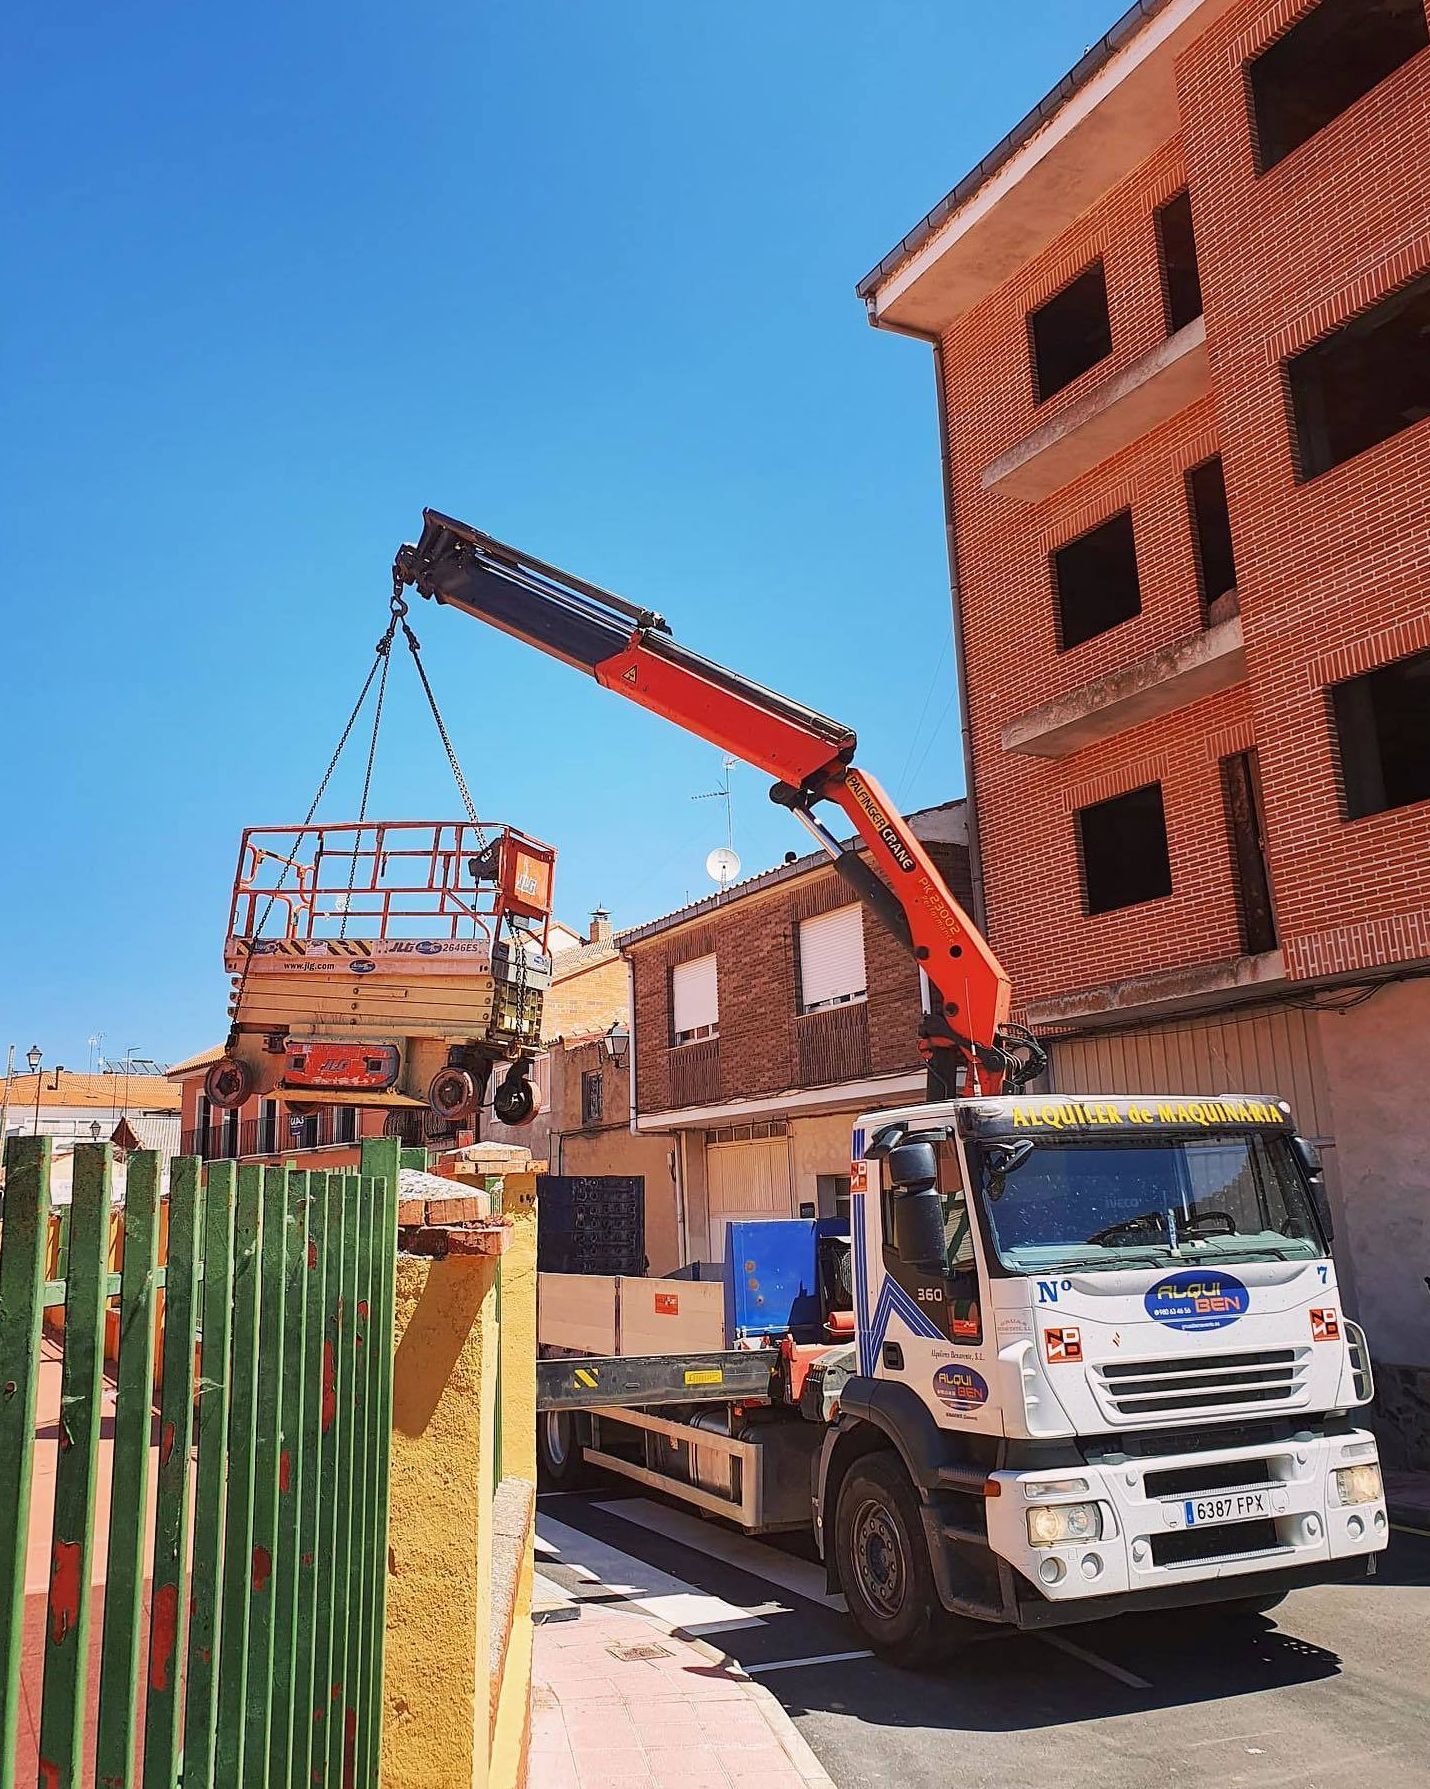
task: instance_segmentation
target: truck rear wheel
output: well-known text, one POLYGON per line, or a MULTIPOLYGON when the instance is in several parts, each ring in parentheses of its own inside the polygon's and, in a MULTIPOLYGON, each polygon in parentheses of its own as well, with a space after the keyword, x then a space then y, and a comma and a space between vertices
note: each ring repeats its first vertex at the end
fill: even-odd
POLYGON ((582 1441, 574 1414, 566 1409, 540 1412, 537 1417, 537 1456, 541 1488, 553 1490, 570 1490, 579 1488, 589 1480, 590 1474, 582 1452, 582 1441))
POLYGON ((939 1601, 915 1492, 895 1454, 880 1452, 864 1456, 851 1467, 840 1489, 834 1527, 837 1571, 851 1617, 875 1651, 897 1665, 912 1667, 933 1663, 945 1656, 956 1638, 955 1623, 939 1601))

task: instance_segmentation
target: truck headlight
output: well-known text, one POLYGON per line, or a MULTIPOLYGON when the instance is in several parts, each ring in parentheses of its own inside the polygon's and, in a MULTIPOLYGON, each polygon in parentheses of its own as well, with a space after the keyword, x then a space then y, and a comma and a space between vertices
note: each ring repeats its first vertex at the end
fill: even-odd
POLYGON ((1058 1504, 1035 1505, 1027 1511, 1027 1525, 1030 1544, 1039 1547, 1101 1539, 1103 1531, 1102 1514, 1096 1502, 1073 1502, 1058 1504))
POLYGON ((1380 1500, 1383 1495, 1382 1477, 1377 1464, 1359 1464, 1337 1469, 1334 1474, 1340 1502, 1343 1506, 1360 1504, 1380 1500))

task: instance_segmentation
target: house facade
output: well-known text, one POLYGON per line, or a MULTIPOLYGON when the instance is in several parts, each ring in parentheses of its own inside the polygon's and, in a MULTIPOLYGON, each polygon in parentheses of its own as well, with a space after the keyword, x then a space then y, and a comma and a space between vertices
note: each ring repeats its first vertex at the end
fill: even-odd
POLYGON ((1050 1042, 1056 1088, 1210 1093, 1236 1087, 1283 1093, 1326 1153, 1345 1294, 1372 1337, 1391 1463, 1430 1461, 1430 1131, 1422 1066, 1430 1035, 1430 263, 1430 25, 1423 0, 1143 0, 859 285, 871 322, 933 346, 981 919, 1012 978, 1020 1016, 1050 1042))
POLYGON ((119 1147, 157 1149, 166 1159, 178 1151, 180 1137, 179 1094, 162 1073, 80 1073, 57 1067, 0 1081, 0 1105, 4 1137, 41 1135, 53 1139, 56 1151, 81 1143, 114 1141, 119 1147))
MULTIPOLYGON (((680 1263, 723 1259, 727 1223, 737 1218, 842 1215, 848 1210, 851 1120, 862 1111, 919 1097, 926 1081, 916 1043, 923 998, 918 966, 860 905, 824 856, 795 858, 727 891, 619 935, 632 984, 632 1139, 671 1159, 674 1251, 680 1263)), ((971 898, 962 802, 953 802, 912 815, 909 822, 960 901, 971 898)), ((562 1160, 573 1160, 568 1137, 562 1160)))

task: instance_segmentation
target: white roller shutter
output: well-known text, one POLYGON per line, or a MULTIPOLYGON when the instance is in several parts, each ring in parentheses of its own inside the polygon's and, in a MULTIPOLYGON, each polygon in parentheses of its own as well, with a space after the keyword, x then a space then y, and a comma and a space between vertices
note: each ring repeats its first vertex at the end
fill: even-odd
POLYGON ((675 966, 672 975, 672 1032, 677 1042, 715 1034, 718 1029, 718 996, 716 958, 713 953, 675 966))
POLYGON ((861 907, 857 903, 799 922, 801 1010, 807 1012, 822 1007, 865 998, 867 982, 861 907))

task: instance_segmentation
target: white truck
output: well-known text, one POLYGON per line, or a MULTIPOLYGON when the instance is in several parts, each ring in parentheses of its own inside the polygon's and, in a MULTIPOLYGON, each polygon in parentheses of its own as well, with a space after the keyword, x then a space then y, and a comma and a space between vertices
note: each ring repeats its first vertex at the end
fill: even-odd
POLYGON ((662 615, 430 510, 418 541, 397 552, 393 604, 409 588, 506 631, 777 778, 771 795, 807 828, 851 887, 920 965, 928 994, 918 1042, 929 1072, 927 1104, 865 1115, 853 1132, 849 1237, 842 1243, 828 1220, 730 1224, 719 1297, 698 1281, 601 1281, 541 1289, 540 1440, 546 1470, 559 1478, 592 1461, 756 1530, 809 1524, 854 1620, 879 1652, 910 1663, 990 1625, 1037 1627, 1134 1609, 1210 1603, 1266 1608, 1297 1584, 1372 1571, 1389 1529, 1373 1435, 1352 1414, 1373 1396, 1366 1339, 1340 1308, 1320 1164, 1275 1096, 1033 1095, 1023 1091, 1048 1068, 1039 1040, 1010 1021, 1010 984, 992 949, 876 781, 854 766, 854 731, 678 645, 662 615), (818 803, 833 802, 857 829, 863 851, 839 842, 813 814, 818 803), (652 1348, 662 1317, 674 1327, 671 1346, 652 1348))
MULTIPOLYGON (((908 1665, 995 1626, 1037 1628, 1129 1611, 1200 1604, 1265 1611, 1298 1585, 1370 1575, 1389 1535, 1374 1437, 1355 1417, 1373 1394, 1366 1339, 1341 1308, 1316 1156, 1276 1097, 1073 1099, 1026 1095, 952 1101, 866 1115, 855 1129, 848 1266, 829 1266, 830 1228, 801 1221, 732 1226, 719 1319, 708 1306, 673 1339, 674 1353, 544 1360, 539 1444, 547 1472, 565 1484, 589 1461, 756 1531, 811 1524, 830 1576, 870 1646, 908 1665), (764 1303, 742 1296, 755 1278, 764 1303)), ((541 1339, 563 1344, 579 1311, 588 1345, 610 1336, 611 1281, 554 1288, 541 1339)), ((690 1282, 624 1281, 615 1292, 642 1312, 677 1311, 690 1282)), ((651 1347, 652 1323, 634 1325, 638 1346, 651 1347)))

